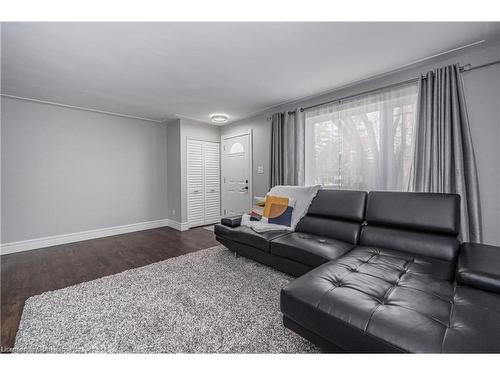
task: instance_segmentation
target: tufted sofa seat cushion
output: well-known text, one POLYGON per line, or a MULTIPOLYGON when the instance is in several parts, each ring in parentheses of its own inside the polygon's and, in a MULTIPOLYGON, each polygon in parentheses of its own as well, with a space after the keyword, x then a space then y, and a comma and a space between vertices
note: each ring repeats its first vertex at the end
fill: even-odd
POLYGON ((215 224, 214 231, 216 236, 221 236, 235 242, 254 247, 265 252, 269 252, 269 242, 274 239, 289 233, 289 231, 278 230, 276 231, 270 231, 259 233, 248 227, 242 226, 238 226, 233 228, 222 224, 215 224))
POLYGON ((331 261, 315 269, 287 285, 281 292, 281 309, 286 318, 319 336, 349 351, 358 352, 439 352, 500 351, 500 296, 466 287, 456 287, 452 281, 455 264, 431 258, 425 258, 402 252, 372 247, 358 247, 337 260, 331 261))
POLYGON ((271 253, 281 257, 293 260, 312 267, 316 267, 339 257, 355 247, 353 244, 331 238, 307 233, 294 232, 273 240, 270 247, 271 253))

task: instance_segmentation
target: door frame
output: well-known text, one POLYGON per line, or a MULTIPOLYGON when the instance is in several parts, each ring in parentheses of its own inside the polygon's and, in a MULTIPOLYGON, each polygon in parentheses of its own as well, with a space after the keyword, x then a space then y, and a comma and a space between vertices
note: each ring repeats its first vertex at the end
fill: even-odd
POLYGON ((220 148, 221 172, 221 217, 226 217, 225 187, 224 189, 225 180, 225 168, 224 145, 224 141, 228 139, 246 135, 248 135, 249 139, 248 159, 249 161, 249 184, 248 182, 249 190, 249 208, 253 207, 253 199, 254 201, 253 192, 253 133, 251 128, 247 130, 239 132, 231 133, 221 136, 220 148))

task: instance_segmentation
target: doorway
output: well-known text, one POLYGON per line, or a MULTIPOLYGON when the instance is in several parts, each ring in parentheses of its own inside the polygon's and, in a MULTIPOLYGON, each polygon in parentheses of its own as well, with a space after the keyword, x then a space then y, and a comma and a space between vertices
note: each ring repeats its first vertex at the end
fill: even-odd
POLYGON ((252 132, 250 128, 249 130, 245 132, 221 137, 221 153, 222 185, 222 216, 228 216, 246 213, 250 211, 253 203, 252 164, 252 132))

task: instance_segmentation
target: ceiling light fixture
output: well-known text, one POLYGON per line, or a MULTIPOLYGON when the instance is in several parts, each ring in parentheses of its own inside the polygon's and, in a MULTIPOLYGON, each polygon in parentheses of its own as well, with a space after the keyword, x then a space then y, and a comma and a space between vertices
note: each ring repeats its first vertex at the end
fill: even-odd
POLYGON ((229 117, 228 115, 219 113, 221 114, 211 114, 210 117, 212 122, 219 124, 225 123, 228 121, 229 117))

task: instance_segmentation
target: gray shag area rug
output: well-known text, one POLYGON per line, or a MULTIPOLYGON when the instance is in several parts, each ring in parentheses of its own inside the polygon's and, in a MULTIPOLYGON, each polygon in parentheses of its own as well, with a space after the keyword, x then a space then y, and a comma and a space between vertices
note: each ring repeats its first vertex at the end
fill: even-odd
POLYGON ((59 353, 182 353, 295 353, 318 352, 317 348, 283 327, 279 304, 280 289, 294 278, 242 257, 235 258, 233 254, 222 246, 217 246, 92 281, 31 297, 26 301, 13 352, 24 353, 44 352, 59 353))

